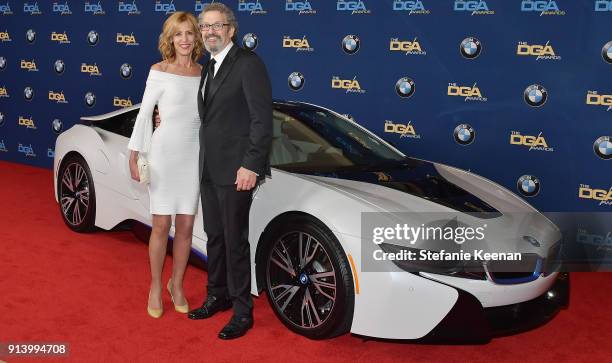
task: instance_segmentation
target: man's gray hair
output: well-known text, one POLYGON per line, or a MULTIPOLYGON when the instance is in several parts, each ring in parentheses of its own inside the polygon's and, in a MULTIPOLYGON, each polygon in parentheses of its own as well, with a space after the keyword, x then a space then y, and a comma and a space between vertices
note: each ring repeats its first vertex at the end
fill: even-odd
POLYGON ((232 39, 233 43, 237 43, 238 23, 233 11, 229 7, 222 3, 217 2, 213 2, 207 5, 206 5, 198 17, 200 24, 203 20, 203 14, 210 11, 217 11, 226 16, 228 22, 235 30, 232 39))

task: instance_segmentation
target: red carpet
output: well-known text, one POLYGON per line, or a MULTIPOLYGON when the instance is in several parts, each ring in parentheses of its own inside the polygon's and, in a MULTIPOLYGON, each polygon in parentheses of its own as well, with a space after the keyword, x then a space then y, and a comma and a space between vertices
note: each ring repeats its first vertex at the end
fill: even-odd
MULTIPOLYGON (((173 311, 168 295, 164 296, 165 315, 157 321, 146 315, 148 283, 147 247, 129 232, 98 232, 91 234, 74 234, 63 223, 53 197, 52 171, 0 161, 0 219, 2 251, 0 257, 0 342, 31 341, 68 342, 70 346, 69 360, 81 362, 98 361, 162 362, 181 361, 296 361, 305 362, 328 361, 394 361, 409 362, 432 361, 455 362, 612 362, 612 274, 598 273, 576 273, 572 275, 572 292, 570 308, 542 327, 519 335, 495 339, 487 345, 465 346, 414 345, 397 342, 366 341, 349 334, 328 341, 312 341, 290 332, 276 319, 264 296, 255 299, 255 327, 243 338, 232 341, 220 341, 216 334, 230 318, 230 310, 206 321, 191 321, 173 311)), ((185 283, 188 300, 195 306, 202 302, 206 275, 204 271, 189 266, 185 283)), ((168 257, 164 279, 169 277, 171 261, 168 257)), ((0 356, 0 360, 11 362, 18 359, 0 356)))

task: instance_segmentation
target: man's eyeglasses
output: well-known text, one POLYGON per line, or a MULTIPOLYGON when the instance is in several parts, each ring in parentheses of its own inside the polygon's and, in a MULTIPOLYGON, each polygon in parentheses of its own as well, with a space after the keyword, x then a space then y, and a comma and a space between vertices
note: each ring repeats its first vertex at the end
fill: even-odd
POLYGON ((215 23, 213 24, 199 24, 199 27, 201 31, 207 31, 211 29, 215 30, 213 31, 218 31, 222 30, 224 26, 227 26, 231 24, 225 23, 215 23))

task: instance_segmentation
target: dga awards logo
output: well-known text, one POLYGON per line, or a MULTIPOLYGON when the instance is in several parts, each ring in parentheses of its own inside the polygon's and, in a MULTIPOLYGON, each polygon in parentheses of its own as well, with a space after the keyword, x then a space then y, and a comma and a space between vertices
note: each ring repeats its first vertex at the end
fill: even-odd
POLYGON ((54 2, 52 8, 53 13, 54 13, 62 15, 72 15, 68 2, 67 1, 63 4, 56 2, 54 2))
POLYGON ((482 50, 482 44, 477 38, 473 37, 468 37, 463 40, 460 44, 460 52, 463 57, 469 59, 473 59, 477 58, 480 54, 482 50))
POLYGON ((580 184, 578 192, 578 197, 581 199, 598 201, 600 206, 606 205, 607 206, 612 206, 612 186, 607 190, 603 189, 593 188, 589 185, 584 184, 580 184))
POLYGON ((357 1, 343 0, 338 0, 337 2, 336 11, 349 12, 353 15, 364 15, 371 14, 371 10, 367 10, 365 3, 361 0, 357 1))
POLYGON ((447 90, 447 95, 454 97, 464 97, 464 102, 471 101, 486 102, 488 99, 482 95, 482 93, 476 82, 472 87, 466 86, 460 86, 456 83, 449 83, 447 90))
POLYGON ((81 66, 81 73, 87 73, 91 76, 101 76, 102 74, 99 69, 99 68, 95 62, 93 65, 82 63, 81 66))
POLYGON ((32 117, 28 118, 27 118, 20 116, 19 115, 18 121, 18 125, 21 126, 25 127, 29 129, 35 129, 37 128, 32 117))
POLYGON ((595 12, 612 12, 612 0, 596 0, 594 3, 595 6, 594 9, 595 12))
POLYGON ((210 2, 198 0, 196 0, 194 6, 194 12, 198 13, 198 14, 203 11, 206 6, 210 4, 215 2, 214 0, 210 1, 210 2))
POLYGON ((118 12, 121 13, 127 13, 127 15, 140 15, 141 13, 138 8, 136 3, 135 0, 130 3, 128 2, 119 1, 118 6, 118 12))
POLYGON ((356 78, 356 76, 352 79, 343 79, 337 76, 333 76, 331 83, 332 89, 338 89, 345 90, 345 93, 353 93, 362 94, 366 93, 366 90, 361 88, 360 84, 356 78))
POLYGON ((54 62, 54 66, 53 67, 56 74, 60 75, 64 73, 65 69, 65 64, 63 60, 59 59, 54 62))
POLYGON ((454 129, 453 133, 454 139, 458 144, 463 145, 467 145, 472 144, 474 140, 476 135, 474 129, 468 124, 460 124, 454 129))
POLYGON ((22 70, 26 70, 29 72, 38 72, 39 70, 36 65, 36 63, 34 59, 33 59, 30 61, 24 60, 22 59, 20 63, 20 67, 22 70))
POLYGON ((85 13, 89 13, 95 15, 105 15, 105 11, 104 11, 100 2, 99 0, 97 3, 86 1, 84 5, 84 11, 85 13))
POLYGON ((24 98, 26 101, 30 101, 33 99, 34 95, 34 90, 32 87, 28 86, 24 88, 24 98))
POLYGON ((425 55, 428 53, 423 50, 419 41, 418 41, 416 37, 411 41, 401 40, 398 38, 391 38, 389 48, 390 51, 395 52, 400 52, 406 55, 425 55))
POLYGON ((25 2, 23 6, 23 12, 30 15, 41 15, 42 13, 40 10, 38 5, 36 1, 34 4, 33 4, 26 2, 25 2))
POLYGON ((610 41, 603 46, 602 51, 602 56, 603 60, 609 64, 612 64, 612 41, 610 41))
POLYGON ((64 91, 56 92, 50 90, 48 93, 48 99, 53 102, 60 103, 68 103, 63 92, 64 91))
POLYGON ((95 105, 96 101, 96 97, 94 93, 90 91, 86 93, 84 99, 85 103, 88 107, 92 107, 95 105))
POLYGON ((98 43, 100 39, 99 33, 95 30, 92 30, 88 32, 87 37, 87 41, 90 46, 96 46, 98 43))
POLYGON ((608 136, 602 136, 595 140, 593 146, 593 150, 597 156, 604 160, 608 160, 612 159, 612 137, 608 136))
POLYGON ((50 36, 51 41, 56 42, 60 44, 67 44, 71 43, 65 30, 63 33, 52 32, 50 36))
POLYGON ((588 91, 586 98, 586 104, 594 106, 602 106, 606 108, 606 112, 612 110, 612 95, 599 94, 598 91, 588 91))
POLYGON ((539 179, 535 176, 531 175, 523 175, 518 179, 517 184, 517 189, 520 194, 526 197, 532 197, 536 196, 539 192, 541 188, 541 183, 539 179))
POLYGON ((5 42, 11 42, 12 40, 9 35, 8 30, 3 31, 5 32, 0 32, 0 41, 5 42))
POLYGON ((354 35, 346 35, 343 39, 341 44, 343 51, 347 54, 352 55, 358 52, 360 48, 360 38, 354 35))
POLYGON ((420 139, 421 135, 416 133, 414 126, 412 125, 412 121, 408 122, 407 124, 395 123, 389 120, 385 120, 384 132, 386 133, 399 134, 401 139, 402 138, 420 139))
POLYGON ((52 129, 55 134, 59 134, 62 132, 63 128, 63 124, 61 120, 56 118, 52 122, 52 129))
POLYGON ((3 15, 12 15, 13 13, 10 7, 10 5, 7 0, 6 4, 0 4, 0 13, 3 15))
POLYGON ((293 38, 290 36, 284 36, 283 41, 283 48, 294 48, 296 52, 312 52, 315 50, 310 45, 308 40, 305 35, 301 38, 293 38))
POLYGON ((245 34, 242 40, 242 43, 243 47, 252 51, 256 49, 258 45, 258 38, 256 34, 252 33, 248 33, 246 34, 245 34))
POLYGON ((127 34, 117 33, 116 36, 116 43, 119 44, 125 44, 125 46, 138 46, 139 44, 136 39, 136 38, 133 33, 132 33, 128 35, 127 34))
POLYGON ((522 56, 529 56, 536 57, 536 60, 561 60, 561 56, 558 56, 549 41, 544 44, 531 44, 531 45, 526 42, 518 42, 517 49, 517 55, 522 56))
POLYGON ((113 99, 113 106, 125 108, 133 106, 133 105, 130 98, 128 97, 127 99, 123 99, 115 96, 113 99))
POLYGON ((539 13, 540 16, 548 15, 559 16, 563 16, 566 14, 565 11, 560 9, 556 1, 552 0, 523 0, 521 3, 521 12, 534 12, 539 13))
POLYGON ((6 148, 4 140, 0 140, 0 152, 8 152, 7 148, 6 148))
POLYGON ((267 14, 267 12, 263 7, 259 0, 253 1, 243 0, 239 0, 238 5, 238 11, 241 12, 247 12, 251 15, 263 15, 267 14))
POLYGON ((29 146, 25 146, 20 143, 19 143, 17 149, 19 153, 23 153, 25 156, 30 157, 36 157, 36 155, 34 152, 34 150, 31 144, 29 146))
POLYGON ((288 80, 288 84, 289 88, 293 91, 298 91, 302 89, 304 85, 305 81, 303 74, 299 72, 293 72, 289 75, 288 80))
POLYGON ((156 0, 154 7, 155 12, 160 12, 166 14, 170 14, 176 12, 176 8, 173 2, 173 0, 167 1, 156 0))
POLYGON ((496 13, 490 9, 486 1, 482 0, 455 0, 453 10, 457 12, 469 12, 472 16, 477 15, 493 15, 496 13))
POLYGON ((418 0, 417 1, 413 0, 394 0, 392 6, 392 11, 397 11, 408 12, 408 15, 427 15, 431 13, 429 9, 426 9, 422 1, 418 0))
POLYGON ((3 87, 0 87, 0 98, 10 98, 9 94, 8 93, 7 89, 4 85, 3 87))
POLYGON ((310 1, 306 0, 302 1, 292 0, 286 0, 285 7, 285 12, 296 12, 300 15, 313 15, 317 13, 316 9, 313 9, 312 5, 311 5, 310 1))
POLYGON ((529 151, 535 150, 536 151, 542 151, 551 152, 555 150, 551 146, 550 148, 541 131, 537 136, 529 135, 523 135, 517 131, 511 131, 510 138, 510 144, 515 145, 527 147, 529 151))
POLYGON ((395 86, 395 90, 397 95, 402 98, 408 98, 412 96, 416 90, 415 82, 410 78, 408 77, 402 77, 396 82, 395 86))
POLYGON ((120 74, 123 79, 127 79, 131 78, 132 74, 132 67, 131 65, 127 63, 123 63, 120 68, 120 74))
POLYGON ((36 38, 36 32, 32 29, 28 29, 26 32, 26 39, 29 44, 33 44, 35 42, 36 38))
POLYGON ((546 89, 542 86, 537 84, 533 84, 526 88, 523 94, 523 98, 526 103, 530 106, 535 107, 539 107, 543 106, 546 102, 548 97, 548 93, 546 89))

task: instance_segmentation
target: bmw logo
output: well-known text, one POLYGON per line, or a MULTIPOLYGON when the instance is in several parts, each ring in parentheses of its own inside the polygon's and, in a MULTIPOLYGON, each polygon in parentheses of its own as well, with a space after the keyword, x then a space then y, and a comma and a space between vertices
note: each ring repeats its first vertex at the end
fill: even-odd
POLYGON ((612 41, 606 43, 602 49, 602 56, 605 61, 610 64, 612 64, 612 41))
POLYGON ((52 123, 52 127, 53 131, 57 134, 61 133, 63 126, 63 125, 62 121, 58 119, 54 119, 52 123))
POLYGON ((289 75, 288 80, 288 84, 290 89, 294 91, 298 91, 303 88, 305 80, 304 81, 304 76, 299 72, 294 72, 289 75))
POLYGON ((98 44, 99 40, 99 35, 97 31, 93 30, 92 30, 88 33, 87 38, 88 43, 90 46, 94 46, 98 44))
POLYGON ((59 59, 55 61, 54 65, 54 69, 57 74, 61 74, 64 72, 65 68, 65 64, 63 60, 59 59))
POLYGON ((258 36, 252 33, 249 33, 245 35, 244 36, 242 40, 243 47, 252 51, 256 49, 258 45, 258 36))
POLYGON ((397 95, 403 98, 407 98, 411 97, 414 93, 416 89, 415 84, 413 80, 407 77, 404 77, 399 79, 396 83, 395 88, 397 95))
POLYGON ((532 197, 538 194, 540 190, 540 182, 538 178, 534 176, 530 175, 523 175, 518 179, 517 184, 517 188, 520 194, 526 197, 532 197))
POLYGON ((466 124, 459 124, 454 130, 454 137, 455 141, 461 145, 469 145, 474 141, 475 137, 475 131, 470 125, 466 124))
POLYGON ((1 111, 0 114, 0 127, 4 125, 5 119, 5 117, 3 113, 1 111))
POLYGON ((342 43, 342 48, 344 52, 350 55, 352 55, 358 52, 360 47, 360 38, 354 35, 348 35, 343 38, 342 43))
POLYGON ((537 84, 535 84, 526 88, 524 92, 524 99, 527 104, 533 107, 539 107, 545 104, 547 100, 548 94, 547 90, 543 87, 537 84))
POLYGON ((32 100, 34 96, 34 92, 33 88, 28 86, 24 90, 24 96, 25 100, 30 101, 32 100))
POLYGON ((123 79, 128 79, 131 77, 132 73, 132 68, 130 64, 126 63, 124 63, 123 65, 122 63, 120 70, 120 74, 123 79))
POLYGON ((306 285, 309 281, 309 279, 306 273, 301 273, 299 277, 299 282, 304 285, 306 285))
POLYGON ((482 50, 482 45, 480 41, 476 38, 472 37, 468 37, 463 40, 460 45, 460 52, 463 57, 469 59, 474 59, 478 57, 482 50))
POLYGON ((609 160, 612 159, 612 137, 608 136, 600 136, 595 142, 593 146, 594 151, 596 155, 605 160, 609 160))
POLYGON ((1 56, 0 57, 0 70, 4 70, 6 67, 7 62, 5 57, 1 56))
POLYGON ((29 44, 34 43, 34 42, 36 38, 36 32, 32 29, 28 29, 26 33, 26 38, 29 44))
POLYGON ((87 92, 84 99, 86 104, 88 107, 92 107, 94 106, 96 101, 96 97, 94 93, 92 92, 87 92))

